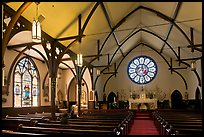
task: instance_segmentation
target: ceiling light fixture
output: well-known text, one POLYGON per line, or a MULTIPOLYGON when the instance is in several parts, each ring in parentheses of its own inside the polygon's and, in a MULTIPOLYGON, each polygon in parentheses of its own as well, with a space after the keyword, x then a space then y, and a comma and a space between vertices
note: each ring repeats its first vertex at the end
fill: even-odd
POLYGON ((193 60, 191 62, 191 71, 197 70, 196 69, 196 62, 197 61, 193 60))
POLYGON ((40 3, 41 2, 36 2, 36 17, 35 17, 33 22, 32 25, 32 41, 35 42, 41 42, 41 25, 39 20, 38 19, 38 6, 40 3))
POLYGON ((84 66, 83 65, 83 55, 81 53, 81 41, 79 39, 79 53, 77 55, 77 65, 80 67, 84 66))

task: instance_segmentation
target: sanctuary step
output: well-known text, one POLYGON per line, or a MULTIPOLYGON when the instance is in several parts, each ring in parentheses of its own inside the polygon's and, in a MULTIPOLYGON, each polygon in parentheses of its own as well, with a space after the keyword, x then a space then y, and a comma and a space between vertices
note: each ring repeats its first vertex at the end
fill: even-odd
POLYGON ((152 119, 151 116, 151 112, 143 112, 137 111, 135 117, 135 119, 152 119))

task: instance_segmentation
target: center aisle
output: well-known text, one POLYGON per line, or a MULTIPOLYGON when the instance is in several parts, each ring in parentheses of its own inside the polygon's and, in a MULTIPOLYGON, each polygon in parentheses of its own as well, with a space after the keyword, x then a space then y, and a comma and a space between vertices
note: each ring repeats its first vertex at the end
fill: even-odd
POLYGON ((156 128, 154 124, 154 122, 152 118, 151 117, 151 112, 136 112, 136 115, 134 119, 134 122, 130 130, 129 135, 159 135, 159 133, 156 128))

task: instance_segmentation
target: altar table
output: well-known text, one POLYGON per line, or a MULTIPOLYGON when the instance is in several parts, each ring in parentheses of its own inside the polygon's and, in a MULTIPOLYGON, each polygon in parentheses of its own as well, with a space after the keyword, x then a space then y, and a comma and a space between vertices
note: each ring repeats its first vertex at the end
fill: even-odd
POLYGON ((144 105, 144 103, 147 107, 147 109, 153 110, 157 109, 157 99, 155 98, 151 99, 147 98, 143 99, 144 98, 140 99, 134 99, 130 98, 129 101, 129 109, 137 109, 135 110, 139 109, 139 105, 144 105))

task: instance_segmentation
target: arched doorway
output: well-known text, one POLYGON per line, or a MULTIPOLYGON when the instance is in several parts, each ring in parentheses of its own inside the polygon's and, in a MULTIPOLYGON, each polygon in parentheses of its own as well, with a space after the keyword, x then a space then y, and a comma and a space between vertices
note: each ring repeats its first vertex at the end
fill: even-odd
POLYGON ((199 88, 197 86, 195 94, 195 98, 196 100, 200 100, 201 98, 201 96, 199 88))
POLYGON ((171 103, 172 109, 176 109, 183 108, 182 94, 177 90, 173 91, 173 93, 171 95, 171 103))
MULTIPOLYGON (((78 99, 77 86, 77 81, 75 77, 74 76, 70 83, 68 89, 68 99, 67 99, 69 102, 69 110, 70 110, 72 105, 76 105, 78 103, 78 99)), ((87 108, 88 106, 88 97, 89 99, 88 92, 88 86, 85 80, 83 78, 81 86, 82 89, 81 92, 81 108, 87 108)))
POLYGON ((197 86, 195 93, 195 109, 201 109, 202 108, 201 105, 202 105, 201 98, 200 90, 197 86))
POLYGON ((115 108, 111 105, 116 101, 116 94, 114 92, 110 92, 108 96, 108 109, 110 109, 115 108))

